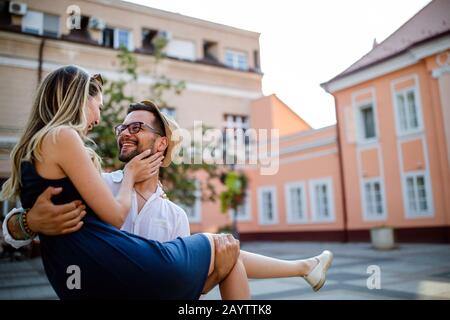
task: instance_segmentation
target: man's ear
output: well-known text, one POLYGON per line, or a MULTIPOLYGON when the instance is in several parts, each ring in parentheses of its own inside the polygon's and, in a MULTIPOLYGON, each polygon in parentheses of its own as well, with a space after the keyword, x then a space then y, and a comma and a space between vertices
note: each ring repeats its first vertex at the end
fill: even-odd
POLYGON ((166 137, 161 137, 157 139, 156 147, 157 151, 159 151, 163 152, 167 149, 168 145, 168 138, 166 137))

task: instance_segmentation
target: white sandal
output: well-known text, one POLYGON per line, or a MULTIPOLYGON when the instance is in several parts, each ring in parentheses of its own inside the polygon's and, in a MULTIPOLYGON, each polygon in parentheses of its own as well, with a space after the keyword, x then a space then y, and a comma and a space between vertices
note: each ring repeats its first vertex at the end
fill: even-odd
POLYGON ((317 259, 318 263, 310 273, 306 276, 304 278, 313 289, 315 291, 320 290, 323 286, 326 280, 326 273, 331 265, 333 258, 333 253, 325 249, 320 255, 314 258, 317 259))

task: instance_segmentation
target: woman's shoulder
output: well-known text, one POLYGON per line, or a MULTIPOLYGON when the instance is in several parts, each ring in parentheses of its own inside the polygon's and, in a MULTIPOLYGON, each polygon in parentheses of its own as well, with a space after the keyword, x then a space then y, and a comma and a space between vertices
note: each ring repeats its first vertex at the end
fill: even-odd
POLYGON ((71 144, 76 143, 82 143, 82 139, 78 133, 75 129, 67 125, 61 125, 50 129, 44 141, 50 142, 55 145, 66 146, 66 147, 71 144))

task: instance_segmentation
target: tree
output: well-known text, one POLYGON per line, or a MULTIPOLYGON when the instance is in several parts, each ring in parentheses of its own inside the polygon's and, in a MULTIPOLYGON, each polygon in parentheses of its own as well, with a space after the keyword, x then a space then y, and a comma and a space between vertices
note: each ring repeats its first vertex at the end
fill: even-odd
POLYGON ((244 173, 231 170, 227 172, 222 174, 221 179, 227 189, 220 193, 220 197, 221 209, 222 213, 227 213, 231 208, 233 211, 233 221, 232 232, 235 238, 239 238, 239 235, 237 227, 237 216, 238 208, 244 204, 245 200, 248 181, 247 177, 244 173))
MULTIPOLYGON (((92 137, 96 143, 96 150, 103 159, 105 167, 110 170, 120 169, 123 165, 118 159, 118 149, 113 127, 122 122, 126 109, 130 103, 135 101, 134 96, 125 94, 125 85, 136 83, 139 78, 137 60, 134 54, 128 51, 126 47, 121 47, 117 56, 120 66, 121 79, 116 81, 105 79, 104 92, 104 107, 102 111, 102 121, 93 131, 92 137)), ((201 164, 176 164, 172 163, 169 167, 160 169, 160 179, 169 198, 173 201, 189 207, 195 203, 197 186, 194 176, 196 172, 201 171, 206 172, 208 178, 204 186, 200 186, 201 200, 214 201, 217 195, 212 181, 219 176, 217 165, 201 164)), ((150 88, 150 99, 156 102, 161 107, 168 105, 163 95, 171 90, 180 95, 185 88, 185 81, 175 82, 160 73, 158 67, 165 58, 163 50, 167 43, 166 38, 158 37, 154 41, 154 61, 151 71, 151 76, 155 81, 150 88)))

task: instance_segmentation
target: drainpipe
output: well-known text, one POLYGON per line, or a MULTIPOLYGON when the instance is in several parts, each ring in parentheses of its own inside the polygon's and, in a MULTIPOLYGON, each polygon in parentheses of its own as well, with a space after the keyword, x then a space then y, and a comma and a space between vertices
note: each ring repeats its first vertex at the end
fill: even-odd
POLYGON ((337 102, 336 97, 332 96, 334 97, 335 106, 336 126, 336 132, 338 151, 339 166, 340 176, 341 177, 340 181, 342 193, 343 216, 344 234, 343 242, 346 243, 349 241, 348 228, 348 222, 347 209, 346 198, 347 200, 346 194, 345 181, 344 168, 342 148, 342 143, 341 139, 339 119, 337 107, 337 102))
POLYGON ((40 82, 41 84, 42 76, 42 72, 43 58, 43 54, 46 38, 42 38, 40 44, 39 48, 38 65, 38 81, 37 85, 39 86, 40 82))

